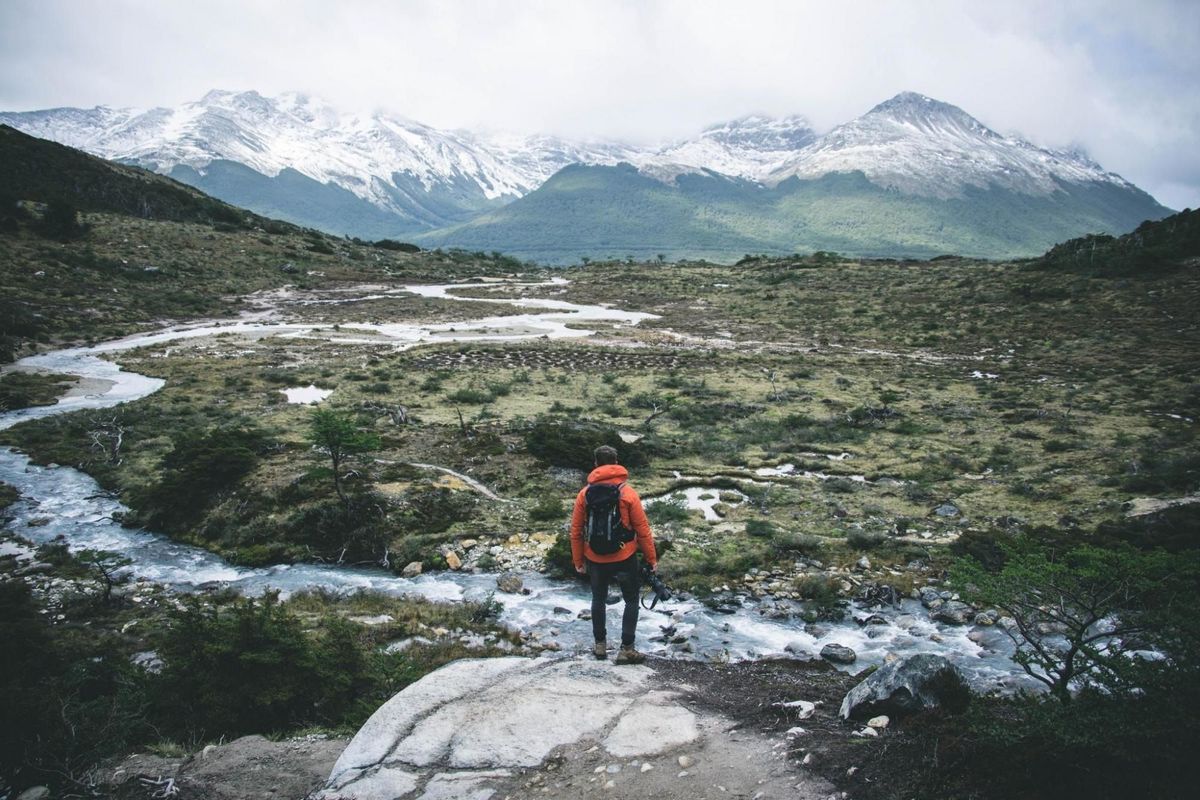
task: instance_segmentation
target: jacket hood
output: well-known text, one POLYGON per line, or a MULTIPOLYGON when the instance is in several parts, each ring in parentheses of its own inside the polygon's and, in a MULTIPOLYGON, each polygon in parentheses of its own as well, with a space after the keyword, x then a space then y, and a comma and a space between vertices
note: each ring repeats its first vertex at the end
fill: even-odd
POLYGON ((625 467, 618 464, 612 464, 610 465, 601 465, 592 470, 587 479, 588 483, 609 482, 621 482, 628 479, 628 473, 625 467))

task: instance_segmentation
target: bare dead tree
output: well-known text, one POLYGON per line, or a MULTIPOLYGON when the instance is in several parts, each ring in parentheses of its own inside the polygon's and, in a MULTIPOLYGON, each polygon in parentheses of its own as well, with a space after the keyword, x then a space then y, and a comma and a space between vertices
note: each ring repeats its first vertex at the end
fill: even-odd
POLYGON ((106 419, 96 415, 93 419, 93 428, 86 432, 91 440, 91 449, 101 452, 107 462, 119 465, 124 461, 121 452, 125 431, 118 414, 106 419))
POLYGON ((652 412, 645 420, 641 422, 640 427, 645 428, 649 426, 651 422, 669 410, 671 404, 665 404, 660 407, 657 403, 652 405, 652 412))
POLYGON ((776 370, 766 368, 762 368, 762 372, 767 375, 772 387, 772 395, 775 402, 779 402, 781 398, 776 384, 777 372, 776 370))

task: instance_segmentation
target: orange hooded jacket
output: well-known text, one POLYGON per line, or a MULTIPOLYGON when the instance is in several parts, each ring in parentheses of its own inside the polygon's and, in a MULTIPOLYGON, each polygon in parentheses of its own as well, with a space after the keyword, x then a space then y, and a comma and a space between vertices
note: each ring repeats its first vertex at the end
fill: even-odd
MULTIPOLYGON (((622 561, 632 556, 639 548, 650 567, 656 566, 656 556, 653 536, 640 498, 636 491, 626 483, 620 491, 619 511, 623 525, 635 532, 636 538, 626 543, 616 553, 604 555, 594 553, 582 536, 586 520, 585 486, 578 494, 573 509, 570 533, 573 561, 577 570, 583 567, 585 558, 593 562, 608 563, 622 561)), ((628 480, 628 473, 625 467, 616 464, 597 466, 588 476, 588 483, 620 484, 628 480)))

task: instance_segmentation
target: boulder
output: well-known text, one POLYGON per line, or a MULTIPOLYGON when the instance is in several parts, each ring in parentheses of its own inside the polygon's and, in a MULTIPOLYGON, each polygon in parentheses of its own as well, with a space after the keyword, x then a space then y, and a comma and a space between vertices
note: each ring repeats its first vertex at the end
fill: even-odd
POLYGON ((834 643, 831 643, 824 646, 820 652, 820 656, 825 659, 834 663, 847 664, 854 663, 857 658, 856 652, 852 649, 846 646, 834 643))
POLYGON ((931 615, 932 619, 952 625, 964 625, 973 619, 974 611, 969 605, 957 600, 949 600, 940 605, 931 615))
POLYGON ((458 570, 462 568, 462 562, 460 557, 453 551, 450 551, 445 554, 445 559, 448 567, 452 570, 458 570))
POLYGON ((415 577, 421 574, 423 570, 423 564, 419 561, 413 561, 406 565, 402 571, 402 577, 409 578, 415 577))
POLYGON ((946 658, 930 654, 919 654, 908 658, 885 664, 847 693, 839 711, 840 717, 864 720, 885 714, 893 718, 923 710, 961 704, 968 696, 965 681, 960 671, 946 658))
POLYGON ((47 800, 52 796, 49 788, 42 786, 36 786, 25 790, 17 798, 17 800, 47 800))
POLYGON ((941 600, 940 593, 935 587, 926 586, 919 590, 919 598, 922 604, 928 608, 941 600))
POLYGON ((515 573, 504 573, 496 578, 497 587, 503 592, 515 594, 521 593, 523 586, 523 581, 521 577, 515 573))

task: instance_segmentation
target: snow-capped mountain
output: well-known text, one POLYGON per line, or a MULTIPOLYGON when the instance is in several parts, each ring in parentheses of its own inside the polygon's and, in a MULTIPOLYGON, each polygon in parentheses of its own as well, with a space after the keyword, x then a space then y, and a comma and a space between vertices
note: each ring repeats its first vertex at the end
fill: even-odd
MULTIPOLYGON (((1119 233, 1166 211, 1138 188, 1078 152, 1043 149, 1017 136, 1000 135, 956 106, 905 91, 860 116, 820 136, 803 117, 749 116, 706 128, 694 137, 649 147, 609 141, 580 141, 545 135, 519 135, 443 130, 388 113, 350 114, 299 92, 267 98, 255 92, 212 91, 196 102, 155 109, 67 108, 0 114, 0 123, 110 159, 143 165, 262 214, 338 233, 372 238, 403 237, 423 242, 517 251, 531 229, 552 237, 523 251, 536 257, 578 254, 589 225, 597 225, 596 242, 621 244, 627 254, 662 233, 713 242, 698 253, 717 254, 726 245, 739 255, 756 247, 789 253, 813 247, 845 252, 1015 254, 1038 252, 1059 240, 1095 230, 1119 233), (624 235, 615 233, 629 209, 639 209, 624 235), (679 195, 675 206, 660 205, 664 188, 679 195), (652 216, 659 212, 682 215, 673 223, 652 216), (721 213, 729 220, 709 231, 721 213), (630 202, 640 192, 645 204, 630 202)), ((655 251, 684 252, 663 240, 655 251)))
POLYGON ((211 91, 198 101, 170 109, 53 109, 45 111, 0 114, 0 120, 32 135, 48 138, 113 160, 135 163, 168 174, 184 166, 204 177, 214 162, 234 162, 271 179, 290 169, 316 182, 339 187, 385 211, 423 221, 404 200, 406 192, 396 188, 415 183, 429 193, 450 185, 486 201, 512 200, 537 187, 561 167, 574 162, 611 163, 631 156, 625 146, 576 142, 543 136, 486 139, 468 132, 442 131, 408 119, 382 114, 345 114, 317 99, 296 92, 269 99, 255 92, 211 91))
POLYGON ((1132 186, 1118 175, 1107 172, 1083 153, 1042 149, 1021 138, 1000 135, 955 106, 916 93, 904 92, 878 105, 859 118, 838 127, 794 153, 766 179, 773 185, 791 176, 812 180, 833 173, 861 171, 873 183, 905 194, 945 199, 960 197, 968 187, 1005 189, 1028 195, 1047 195, 1060 188, 1060 183, 1109 183, 1125 187, 1132 186))

